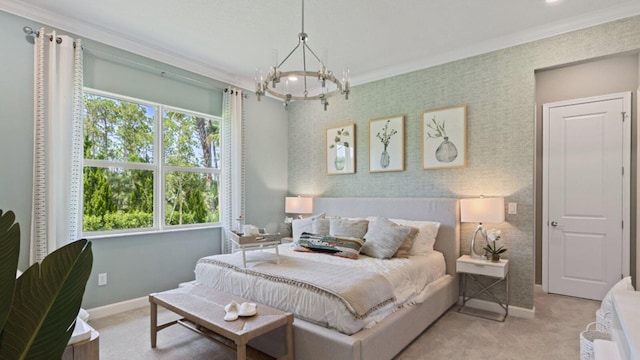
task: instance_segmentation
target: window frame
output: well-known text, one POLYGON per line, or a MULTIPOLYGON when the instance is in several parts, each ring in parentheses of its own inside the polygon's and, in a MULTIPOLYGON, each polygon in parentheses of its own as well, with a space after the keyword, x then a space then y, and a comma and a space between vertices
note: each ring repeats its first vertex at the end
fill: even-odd
MULTIPOLYGON (((223 123, 222 117, 137 98, 87 87, 83 87, 83 112, 84 110, 84 95, 88 94, 153 107, 155 111, 153 121, 154 140, 153 163, 131 162, 91 159, 82 158, 82 166, 83 174, 86 167, 115 168, 126 170, 148 170, 153 172, 154 195, 153 204, 153 226, 148 228, 141 228, 89 231, 83 231, 84 203, 84 182, 81 183, 81 203, 78 219, 78 224, 82 237, 98 238, 141 234, 171 232, 194 229, 216 228, 221 226, 221 208, 218 204, 218 221, 196 224, 169 225, 165 223, 165 180, 167 172, 188 172, 205 174, 209 173, 217 176, 219 185, 223 183, 224 171, 224 152, 220 150, 219 159, 220 166, 216 168, 210 167, 193 167, 165 165, 163 151, 164 111, 180 112, 187 115, 206 118, 217 121, 220 135, 222 139, 223 123)), ((218 186, 218 199, 222 199, 221 186, 218 186)), ((83 134, 84 132, 84 115, 83 117, 83 134)))

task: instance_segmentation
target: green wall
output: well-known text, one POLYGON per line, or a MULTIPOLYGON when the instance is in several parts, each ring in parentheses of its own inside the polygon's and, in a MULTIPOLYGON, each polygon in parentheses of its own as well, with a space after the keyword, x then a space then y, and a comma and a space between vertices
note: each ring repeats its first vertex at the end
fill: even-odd
MULTIPOLYGON (((506 255, 510 260, 510 278, 511 304, 523 308, 533 308, 534 260, 534 226, 535 70, 640 49, 640 16, 496 51, 355 87, 350 100, 332 99, 329 112, 316 103, 296 103, 291 106, 289 121, 289 189, 291 193, 319 196, 446 197, 503 196, 507 202, 517 202, 517 215, 506 215, 506 222, 496 227, 502 229, 508 251, 506 255), (467 104, 467 166, 459 169, 423 170, 421 157, 422 111, 462 104, 467 104), (370 173, 368 169, 369 120, 399 114, 405 114, 405 171, 390 173, 370 173), (325 129, 349 123, 356 123, 356 174, 326 176, 325 162, 325 129)), ((469 253, 469 242, 476 224, 463 224, 461 231, 461 248, 463 253, 469 253)))
MULTIPOLYGON (((144 296, 150 293, 176 287, 181 282, 192 280, 195 263, 199 257, 220 253, 220 227, 198 230, 187 230, 89 239, 93 242, 94 263, 92 274, 88 282, 82 307, 92 308, 144 296), (97 287, 97 273, 108 273, 108 285, 97 287)), ((0 209, 15 210, 22 231, 19 267, 24 270, 28 265, 32 183, 33 118, 33 45, 23 34, 22 27, 27 26, 37 29, 40 25, 19 17, 0 11, 0 37, 5 47, 0 59, 1 80, 0 85, 0 107, 2 114, 0 121, 0 209)), ((221 115, 223 84, 191 73, 100 44, 98 39, 82 39, 85 57, 84 82, 85 86, 216 115, 221 115)), ((276 227, 282 220, 287 180, 287 153, 286 114, 278 102, 266 98, 259 104, 248 99, 246 109, 248 129, 246 138, 248 143, 246 159, 248 174, 263 173, 269 175, 267 183, 252 179, 247 182, 247 219, 257 225, 276 227), (269 164, 265 159, 280 159, 269 164), (259 131, 251 130, 256 125, 259 131)))
POLYGON ((246 118, 246 148, 247 154, 245 194, 246 198, 246 223, 255 225, 262 228, 266 228, 269 233, 284 232, 284 200, 287 195, 287 170, 288 148, 287 115, 280 101, 264 98, 259 103, 253 93, 249 93, 244 102, 246 118))
POLYGON ((22 31, 23 26, 38 28, 37 24, 5 13, 0 11, 0 35, 4 48, 0 57, 0 135, 0 209, 15 211, 16 219, 21 226, 21 252, 19 262, 19 268, 25 270, 28 265, 28 256, 31 211, 33 160, 33 45, 27 39, 22 31))

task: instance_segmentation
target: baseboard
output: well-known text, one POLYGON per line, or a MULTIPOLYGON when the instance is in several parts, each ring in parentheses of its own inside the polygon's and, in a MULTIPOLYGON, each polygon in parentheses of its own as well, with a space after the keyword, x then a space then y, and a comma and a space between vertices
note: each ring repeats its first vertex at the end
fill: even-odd
POLYGON ((87 310, 90 316, 89 318, 90 320, 104 317, 109 316, 123 312, 148 306, 149 304, 148 296, 144 296, 139 298, 128 300, 103 306, 90 309, 87 310))
MULTIPOLYGON (((148 306, 149 304, 148 296, 144 296, 142 297, 128 300, 86 310, 89 314, 89 319, 96 319, 113 315, 123 312, 140 308, 148 306)), ((179 283, 179 287, 192 286, 196 284, 195 280, 192 281, 179 283)))
MULTIPOLYGON (((481 310, 495 312, 504 314, 504 311, 500 305, 493 302, 484 300, 476 299, 471 299, 466 302, 466 306, 469 307, 481 310)), ((535 319, 535 307, 531 309, 523 308, 510 305, 509 308, 509 316, 518 317, 518 318, 535 319)), ((458 304, 462 306, 462 297, 459 297, 458 304)))

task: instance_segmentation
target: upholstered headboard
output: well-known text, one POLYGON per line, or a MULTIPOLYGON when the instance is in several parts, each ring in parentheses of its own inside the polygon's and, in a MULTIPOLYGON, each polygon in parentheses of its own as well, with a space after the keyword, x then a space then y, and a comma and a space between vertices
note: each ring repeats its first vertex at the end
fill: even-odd
POLYGON ((435 221, 441 223, 434 248, 443 253, 445 257, 448 274, 456 276, 456 261, 460 253, 460 223, 459 206, 458 199, 450 198, 313 198, 313 210, 314 214, 324 213, 332 216, 355 217, 379 216, 389 218, 412 220, 422 220, 435 221))

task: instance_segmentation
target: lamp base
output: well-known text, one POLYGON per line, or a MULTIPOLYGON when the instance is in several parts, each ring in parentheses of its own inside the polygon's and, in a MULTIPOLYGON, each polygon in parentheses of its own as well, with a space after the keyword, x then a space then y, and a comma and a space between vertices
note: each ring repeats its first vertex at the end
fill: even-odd
POLYGON ((485 254, 479 253, 477 253, 475 249, 476 237, 479 232, 482 236, 483 236, 486 243, 488 244, 487 237, 487 235, 482 225, 482 223, 480 223, 475 230, 474 234, 471 240, 470 251, 470 257, 473 259, 487 260, 487 258, 485 254))

